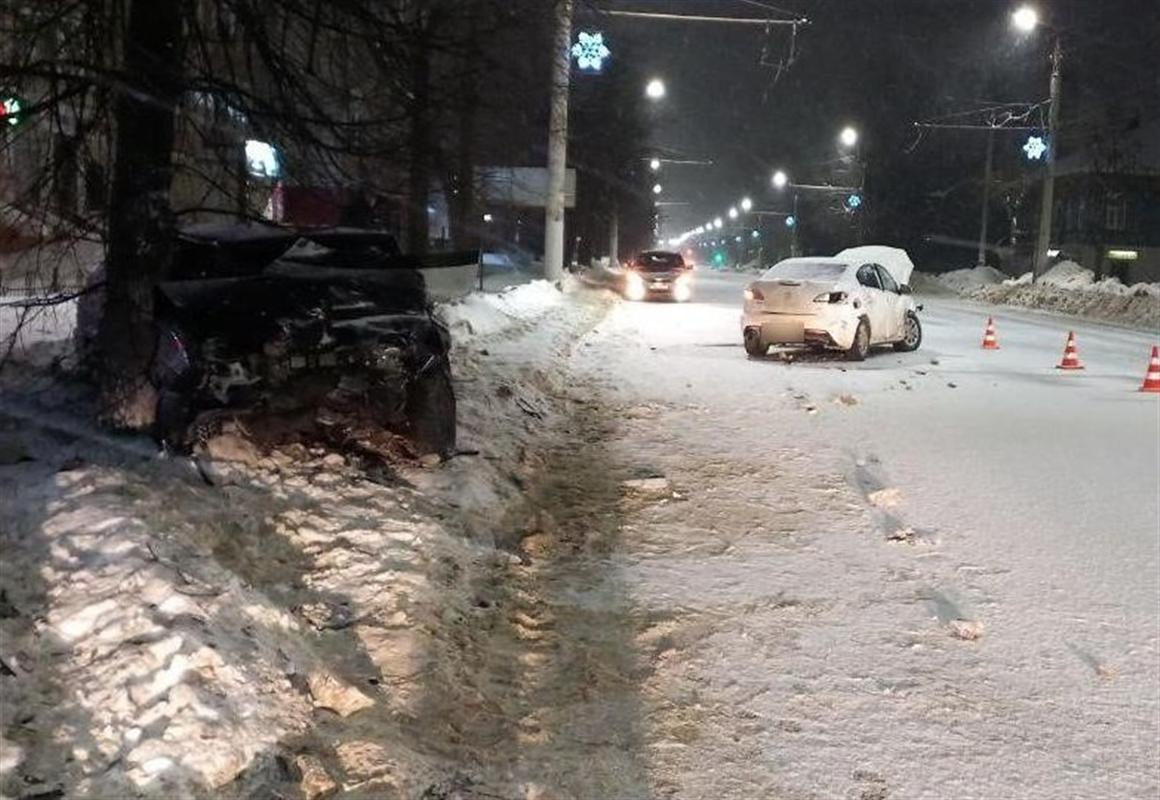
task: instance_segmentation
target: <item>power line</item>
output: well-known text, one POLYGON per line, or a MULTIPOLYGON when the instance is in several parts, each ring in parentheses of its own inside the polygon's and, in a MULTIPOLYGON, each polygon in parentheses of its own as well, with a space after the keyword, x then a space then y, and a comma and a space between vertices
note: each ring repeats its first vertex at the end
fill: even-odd
POLYGON ((794 19, 778 19, 743 17, 728 17, 704 15, 686 15, 674 13, 649 12, 617 10, 606 10, 605 14, 612 16, 684 22, 713 22, 717 23, 751 25, 767 27, 776 25, 787 26, 809 25, 809 20, 803 17, 794 19))

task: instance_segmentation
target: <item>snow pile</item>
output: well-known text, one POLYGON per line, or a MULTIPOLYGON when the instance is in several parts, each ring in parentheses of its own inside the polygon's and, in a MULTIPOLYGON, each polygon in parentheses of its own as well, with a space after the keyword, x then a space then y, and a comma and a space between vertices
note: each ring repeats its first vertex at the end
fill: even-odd
POLYGON ((565 295, 553 284, 543 279, 507 289, 499 294, 473 293, 460 301, 446 304, 439 308, 438 314, 451 330, 455 341, 496 335, 506 330, 537 319, 559 304, 565 295))
POLYGON ((952 271, 935 276, 941 283, 959 293, 964 293, 980 287, 998 284, 1003 282, 1007 276, 995 268, 988 266, 978 266, 971 268, 952 271))
POLYGON ((1093 272, 1072 261, 1064 261, 1056 265, 1033 284, 1031 272, 1015 278, 1005 279, 1002 273, 989 267, 979 267, 927 277, 965 297, 986 302, 1049 311, 1149 329, 1160 329, 1160 283, 1139 283, 1130 287, 1115 278, 1107 277, 1097 281, 1093 272))

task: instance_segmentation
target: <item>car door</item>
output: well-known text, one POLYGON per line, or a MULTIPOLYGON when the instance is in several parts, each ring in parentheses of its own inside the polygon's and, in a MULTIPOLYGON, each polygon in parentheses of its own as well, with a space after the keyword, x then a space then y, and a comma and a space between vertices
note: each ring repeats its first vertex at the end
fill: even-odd
POLYGON ((866 264, 857 269, 856 278, 861 288, 863 303, 870 321, 871 331, 871 343, 875 344, 890 340, 890 321, 891 309, 887 298, 881 287, 881 280, 876 264, 866 264))
POLYGON ((889 312, 884 322, 883 335, 888 341, 896 341, 902 338, 906 307, 905 297, 901 294, 899 285, 887 269, 880 265, 876 265, 882 288, 882 295, 883 305, 889 312))

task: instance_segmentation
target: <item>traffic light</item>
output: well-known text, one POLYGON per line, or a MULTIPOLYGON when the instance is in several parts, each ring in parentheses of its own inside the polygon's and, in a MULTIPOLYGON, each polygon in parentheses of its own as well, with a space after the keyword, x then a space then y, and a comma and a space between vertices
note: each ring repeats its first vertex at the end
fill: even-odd
POLYGON ((854 211, 860 208, 863 203, 863 198, 860 193, 853 193, 847 198, 846 203, 849 210, 854 211))
POLYGON ((787 228, 792 228, 796 227, 797 221, 795 216, 791 215, 785 219, 785 224, 787 228))
POLYGON ((725 256, 724 251, 718 250, 713 253, 713 261, 714 265, 719 267, 725 264, 725 256))

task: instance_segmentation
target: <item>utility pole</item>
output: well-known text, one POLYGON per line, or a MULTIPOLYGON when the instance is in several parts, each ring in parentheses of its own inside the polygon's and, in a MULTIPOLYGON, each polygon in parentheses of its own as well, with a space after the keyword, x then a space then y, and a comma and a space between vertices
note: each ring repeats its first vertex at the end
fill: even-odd
POLYGON ((799 208, 799 194, 795 189, 793 200, 793 218, 794 224, 791 229, 791 256, 796 258, 800 256, 799 238, 799 230, 801 223, 799 208))
POLYGON ((564 237, 566 170, 568 135, 568 114, 571 56, 570 52, 573 10, 573 0, 555 0, 555 29, 552 46, 550 118, 549 122, 547 194, 546 200, 544 270, 546 278, 551 281, 561 280, 564 274, 564 237))
POLYGON ((1056 155, 1059 144, 1059 126, 1061 81, 1062 49, 1060 36, 1056 34, 1052 59, 1052 71, 1050 89, 1048 133, 1049 146, 1047 152, 1046 174, 1044 180, 1039 234, 1033 265, 1033 281, 1037 280, 1046 270, 1047 258, 1052 230, 1056 155))
POLYGON ((977 266, 981 267, 986 266, 986 256, 989 216, 989 191, 992 180, 994 141, 994 129, 988 130, 982 205, 979 247, 978 251, 977 266))

